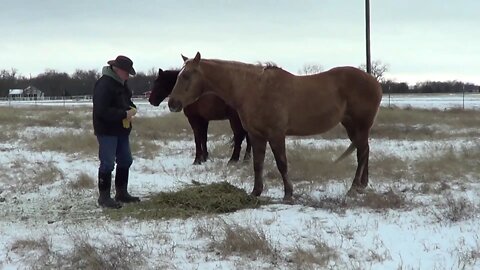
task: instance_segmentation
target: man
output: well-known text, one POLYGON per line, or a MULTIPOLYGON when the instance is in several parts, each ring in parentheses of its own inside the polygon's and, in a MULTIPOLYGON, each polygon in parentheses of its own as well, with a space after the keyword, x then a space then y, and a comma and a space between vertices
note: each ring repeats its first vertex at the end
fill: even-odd
POLYGON ((98 182, 99 194, 98 203, 101 207, 112 208, 121 208, 120 202, 126 203, 137 202, 141 200, 137 197, 131 196, 127 191, 129 173, 129 169, 133 161, 130 148, 129 139, 129 135, 132 127, 131 122, 136 113, 136 105, 131 101, 132 93, 126 83, 129 77, 136 74, 134 69, 132 60, 125 56, 120 55, 114 60, 108 61, 108 66, 103 67, 102 72, 102 76, 95 84, 93 96, 93 122, 94 130, 99 146, 99 156, 100 164, 98 172, 98 182), (112 172, 116 163, 115 184, 115 200, 110 197, 112 172))

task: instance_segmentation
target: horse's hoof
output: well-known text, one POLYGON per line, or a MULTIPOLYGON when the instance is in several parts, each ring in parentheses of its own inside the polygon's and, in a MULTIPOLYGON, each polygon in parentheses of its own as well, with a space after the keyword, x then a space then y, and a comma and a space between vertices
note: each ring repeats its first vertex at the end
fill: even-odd
POLYGON ((254 189, 251 193, 252 196, 259 197, 261 195, 262 191, 256 190, 254 189))
POLYGON ((197 160, 194 160, 193 165, 201 165, 201 161, 197 160))
POLYGON ((354 196, 358 195, 357 190, 354 188, 350 188, 346 194, 347 197, 356 197, 354 196))
POLYGON ((366 187, 358 186, 352 186, 347 193, 347 196, 351 196, 353 197, 357 195, 364 194, 366 191, 366 187))
POLYGON ((294 203, 293 196, 289 195, 290 196, 284 196, 283 201, 284 204, 288 204, 292 205, 294 203))
POLYGON ((232 159, 228 161, 227 165, 233 165, 237 164, 238 160, 232 160, 232 159))

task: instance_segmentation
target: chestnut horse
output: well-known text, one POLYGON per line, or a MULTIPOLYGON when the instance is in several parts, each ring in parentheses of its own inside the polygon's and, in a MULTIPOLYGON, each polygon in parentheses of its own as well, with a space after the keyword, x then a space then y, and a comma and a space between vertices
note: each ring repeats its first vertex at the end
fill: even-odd
POLYGON ((263 167, 267 142, 269 143, 275 158, 278 169, 282 177, 284 186, 284 201, 292 201, 293 187, 288 178, 285 139, 286 135, 306 136, 326 132, 340 123, 345 127, 351 144, 341 157, 342 158, 357 149, 357 169, 349 192, 361 191, 368 185, 369 133, 377 114, 382 95, 381 86, 374 77, 363 71, 353 67, 337 67, 325 72, 306 76, 296 76, 280 68, 254 65, 231 61, 201 59, 199 52, 193 59, 188 59, 182 55, 184 63, 170 97, 168 104, 171 111, 177 112, 190 104, 207 91, 213 91, 237 111, 244 127, 248 133, 253 147, 254 165, 254 187, 251 195, 260 196, 263 190, 263 167))
MULTIPOLYGON (((249 160, 250 157, 251 147, 248 137, 235 110, 228 106, 216 95, 211 94, 209 95, 204 95, 195 102, 189 105, 184 108, 184 113, 188 120, 193 131, 196 148, 195 160, 193 164, 200 164, 208 159, 207 140, 207 134, 209 121, 214 120, 223 120, 228 119, 234 135, 234 149, 231 157, 228 163, 236 162, 239 160, 242 143, 245 137, 247 140, 247 145, 244 157, 244 160, 249 160)), ((149 99, 150 104, 157 107, 172 91, 180 70, 165 70, 159 69, 159 73, 153 85, 149 99)))

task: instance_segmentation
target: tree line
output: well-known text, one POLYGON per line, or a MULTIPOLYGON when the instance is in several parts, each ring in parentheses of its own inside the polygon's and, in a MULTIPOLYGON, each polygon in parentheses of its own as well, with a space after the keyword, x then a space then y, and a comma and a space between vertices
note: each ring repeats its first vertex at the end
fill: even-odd
MULTIPOLYGON (((406 82, 397 82, 385 79, 384 75, 389 69, 389 65, 377 60, 372 62, 371 67, 371 74, 382 84, 383 93, 451 93, 474 92, 480 92, 480 86, 474 84, 457 81, 429 81, 419 82, 413 86, 409 86, 406 82)), ((306 64, 300 69, 298 73, 304 75, 317 73, 323 71, 323 66, 316 64, 306 64)), ((362 64, 358 68, 366 71, 366 65, 362 64)))
MULTIPOLYGON (((24 89, 29 86, 33 86, 44 92, 44 96, 75 96, 92 95, 95 82, 101 75, 99 71, 95 70, 77 70, 72 74, 68 74, 64 72, 59 72, 55 70, 48 70, 34 77, 26 77, 18 74, 17 69, 5 70, 0 70, 0 97, 7 97, 9 89, 24 89)), ((406 82, 396 82, 384 79, 384 73, 388 70, 388 66, 378 61, 372 62, 372 73, 382 85, 383 93, 444 93, 477 92, 480 90, 478 85, 456 81, 430 81, 420 82, 411 87, 406 82)), ((129 79, 127 83, 135 95, 141 95, 145 92, 149 91, 151 86, 157 75, 157 71, 153 68, 146 73, 141 72, 129 79)), ((319 65, 312 64, 304 66, 302 70, 299 70, 299 74, 310 74, 320 72, 323 68, 319 65)), ((365 69, 364 64, 358 68, 365 69)))
MULTIPOLYGON (((60 72, 53 70, 48 70, 34 77, 28 78, 18 74, 17 70, 13 69, 9 70, 0 70, 0 97, 6 97, 10 89, 24 89, 29 86, 34 86, 43 92, 45 96, 75 96, 92 95, 95 82, 102 74, 96 70, 77 70, 72 74, 68 74, 64 72, 60 72)), ((135 95, 141 95, 145 92, 150 90, 150 86, 157 76, 157 72, 152 69, 146 74, 142 72, 138 72, 136 76, 132 77, 126 82, 135 95)))

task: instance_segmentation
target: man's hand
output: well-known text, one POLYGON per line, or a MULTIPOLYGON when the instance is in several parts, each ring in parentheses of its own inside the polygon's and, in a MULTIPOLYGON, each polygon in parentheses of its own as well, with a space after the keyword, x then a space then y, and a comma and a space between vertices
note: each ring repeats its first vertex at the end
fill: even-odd
POLYGON ((131 120, 132 117, 136 115, 137 111, 136 109, 132 107, 131 109, 127 111, 127 117, 125 117, 129 120, 131 120))

